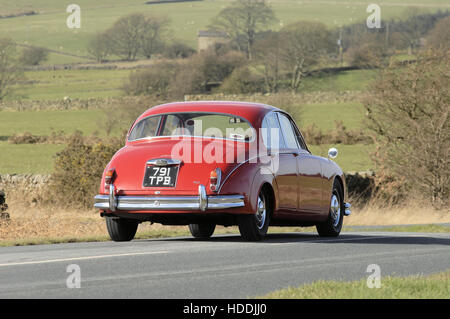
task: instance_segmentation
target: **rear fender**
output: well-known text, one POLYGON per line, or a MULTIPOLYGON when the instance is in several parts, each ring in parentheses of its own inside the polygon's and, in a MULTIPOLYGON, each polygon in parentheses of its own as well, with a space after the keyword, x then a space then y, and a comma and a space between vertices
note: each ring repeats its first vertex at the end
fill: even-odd
POLYGON ((245 213, 255 213, 256 211, 258 195, 263 185, 266 183, 270 184, 273 188, 275 200, 275 211, 277 208, 276 204, 278 201, 278 194, 276 185, 274 185, 274 176, 272 172, 262 168, 260 164, 250 163, 244 163, 231 173, 231 175, 227 177, 222 186, 219 193, 223 195, 228 194, 239 194, 244 195, 246 205, 245 208, 245 213))
POLYGON ((272 188, 274 196, 274 201, 273 205, 274 213, 279 209, 277 205, 278 201, 278 188, 275 179, 274 174, 266 169, 260 167, 254 176, 252 183, 251 194, 250 199, 253 206, 254 212, 256 212, 256 208, 258 196, 264 184, 269 184, 272 188))

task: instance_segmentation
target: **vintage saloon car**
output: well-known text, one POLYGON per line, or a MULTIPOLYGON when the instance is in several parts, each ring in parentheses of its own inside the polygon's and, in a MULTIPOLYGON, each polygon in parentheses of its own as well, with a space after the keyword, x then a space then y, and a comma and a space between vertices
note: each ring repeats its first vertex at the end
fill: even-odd
MULTIPOLYGON (((241 102, 176 102, 152 107, 141 115, 130 128, 125 146, 115 154, 105 169, 101 182, 99 195, 95 196, 95 206, 106 220, 108 232, 114 241, 133 240, 139 223, 147 221, 171 225, 187 225, 195 238, 209 238, 217 225, 238 225, 241 235, 244 239, 253 241, 263 239, 270 225, 283 226, 316 226, 319 236, 339 236, 343 222, 343 215, 350 215, 350 204, 346 202, 346 187, 343 172, 336 163, 329 159, 312 155, 291 116, 280 109, 269 105, 241 102)), ((338 153, 335 149, 328 153, 332 159, 338 153)))

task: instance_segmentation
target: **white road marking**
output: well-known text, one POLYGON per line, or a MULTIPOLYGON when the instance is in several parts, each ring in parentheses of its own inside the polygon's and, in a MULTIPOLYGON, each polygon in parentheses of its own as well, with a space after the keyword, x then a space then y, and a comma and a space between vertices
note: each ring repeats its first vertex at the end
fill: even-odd
POLYGON ((24 265, 39 264, 59 262, 74 261, 94 259, 107 258, 119 257, 130 256, 144 255, 159 254, 164 254, 169 252, 167 251, 155 251, 151 252, 138 252, 132 253, 114 254, 106 255, 88 256, 68 258, 56 259, 44 260, 32 261, 22 262, 8 263, 0 264, 0 267, 11 266, 24 265))

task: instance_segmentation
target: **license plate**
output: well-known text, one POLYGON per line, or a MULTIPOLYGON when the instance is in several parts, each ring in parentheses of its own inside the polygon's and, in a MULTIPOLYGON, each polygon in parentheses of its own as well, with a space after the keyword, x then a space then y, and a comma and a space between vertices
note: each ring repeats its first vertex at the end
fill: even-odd
POLYGON ((147 166, 143 184, 144 187, 175 187, 178 171, 179 166, 156 166, 150 165, 147 166))

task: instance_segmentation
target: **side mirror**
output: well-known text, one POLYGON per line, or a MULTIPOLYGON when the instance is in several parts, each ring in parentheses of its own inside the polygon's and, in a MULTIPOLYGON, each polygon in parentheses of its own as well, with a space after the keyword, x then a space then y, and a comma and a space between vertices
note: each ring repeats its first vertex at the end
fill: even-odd
POLYGON ((335 148, 330 148, 328 151, 328 158, 332 159, 336 158, 338 154, 338 150, 335 148))

